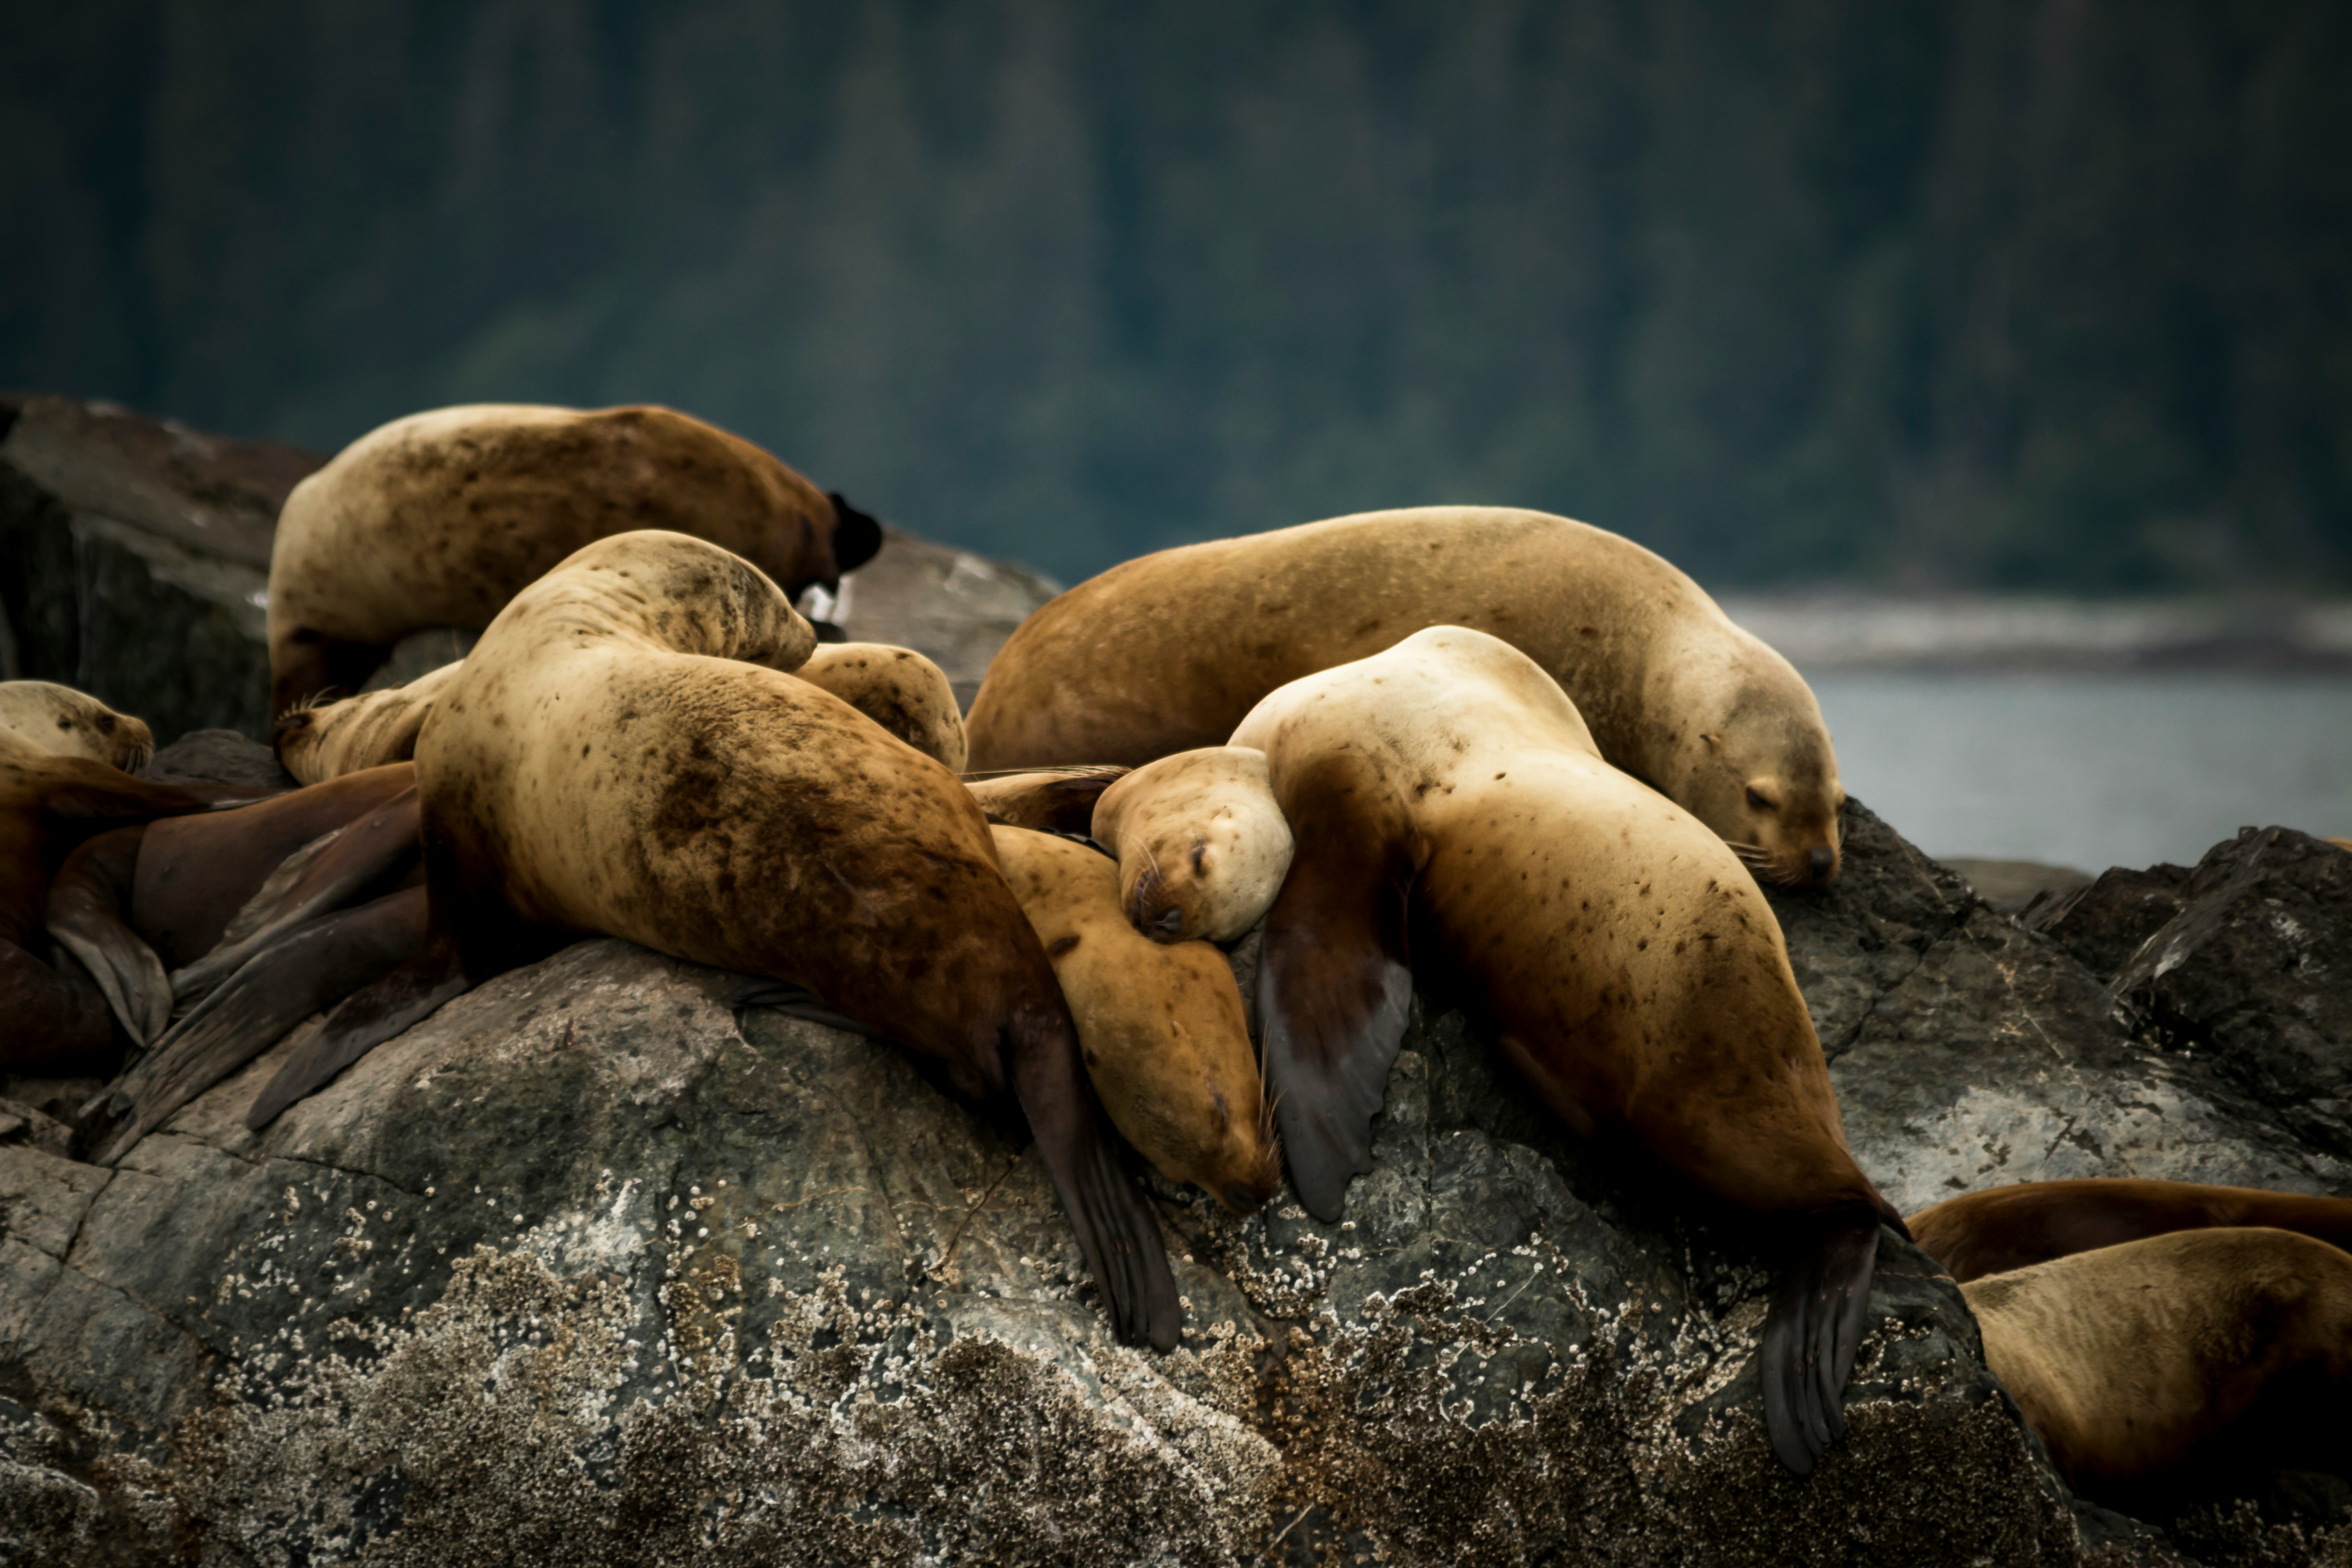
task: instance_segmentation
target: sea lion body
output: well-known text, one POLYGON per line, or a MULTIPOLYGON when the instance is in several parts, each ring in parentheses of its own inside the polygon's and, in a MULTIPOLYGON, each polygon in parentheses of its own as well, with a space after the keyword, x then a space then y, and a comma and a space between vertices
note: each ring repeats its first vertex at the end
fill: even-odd
POLYGON ((827 1005, 940 1063, 950 1085, 971 1099, 1018 1101, 1122 1336, 1172 1345, 1178 1322, 1173 1286, 1150 1212, 1113 1158, 1053 967, 1002 874, 982 811, 954 775, 831 694, 785 673, 806 660, 816 638, 774 584, 751 563, 698 539, 638 531, 591 543, 516 597, 489 626, 424 727, 416 756, 432 909, 474 981, 534 953, 528 928, 614 933, 677 957, 804 986, 827 1005))
POLYGON ((967 721, 974 768, 996 769, 1084 760, 1139 764, 1173 752, 1221 743, 1257 700, 1289 680, 1381 652, 1424 627, 1454 624, 1499 637, 1525 652, 1567 690, 1608 762, 1664 792, 1737 848, 1760 878, 1799 885, 1835 876, 1843 794, 1826 727, 1811 690, 1781 656, 1732 623, 1696 584, 1664 560, 1612 532, 1546 513, 1491 507, 1433 507, 1362 514, 1162 552, 1124 563, 1068 591, 1031 615, 992 660, 967 721))
POLYGON ((1096 808, 1103 793, 1131 770, 1117 765, 1071 767, 964 776, 962 781, 992 824, 1081 837, 1088 836, 1096 808))
POLYGON ((463 662, 456 660, 399 686, 298 708, 282 714, 273 726, 271 742, 284 768, 303 785, 314 785, 351 773, 413 759, 417 737, 436 699, 454 679, 463 662))
POLYGON ((12 739, 47 754, 82 758, 136 773, 152 755, 152 736, 149 725, 137 718, 115 712, 93 698, 63 685, 39 680, 0 681, 0 745, 12 739))
POLYGON ((1159 943, 1137 932, 1121 911, 1118 867, 1095 849, 1047 833, 1002 826, 992 828, 1000 865, 1050 960, 1076 1024, 1088 1074, 1114 1125, 1169 1180, 1200 1186, 1237 1215, 1255 1211, 1279 1186, 1280 1163, 1239 988, 1222 952, 1205 942, 1159 943))
POLYGON ((1255 926, 1277 894, 1295 851, 1293 836, 1272 794, 1263 752, 1224 745, 1179 752, 1139 766, 1110 786, 1097 803, 1090 824, 1091 837, 1118 858, 1118 900, 1136 930, 1158 941, 1234 942, 1255 926))
POLYGON ((1299 840, 1290 873, 1268 917, 1259 993, 1269 1080, 1295 1183, 1310 1211, 1335 1218, 1348 1176, 1370 1167, 1370 1131, 1411 1001, 1411 966, 1475 1001, 1542 1099, 1580 1133, 1619 1128, 1705 1190, 1777 1220, 1798 1253, 1766 1332, 1768 1413, 1777 1452, 1802 1474, 1839 1426, 1835 1394, 1850 1367, 1881 1219, 1901 1222, 1851 1158, 1824 1059, 1772 911, 1737 856, 1689 812, 1603 762, 1573 703, 1526 654, 1483 632, 1444 626, 1417 633, 1387 652, 1289 683, 1255 706, 1232 741, 1265 752, 1276 796, 1299 840), (1835 1376, 1825 1392, 1803 1363, 1793 1336, 1835 1376))
POLYGON ((2190 1230, 2105 1247, 1969 1282, 1960 1288, 1982 1329, 1986 1363, 2011 1394, 2070 1487, 2108 1506, 2163 1513, 2184 1499, 2210 1494, 2217 1474, 2270 1468, 2327 1470, 2352 1477, 2352 1442, 2343 1415, 2352 1405, 2352 1256, 2316 1239, 2268 1227, 2190 1230))
POLYGON ((896 737, 957 773, 964 769, 968 750, 963 721, 950 681, 940 666, 912 649, 876 643, 822 643, 793 674, 847 702, 896 737))
POLYGON ((881 542, 878 525, 748 441, 666 407, 630 406, 588 411, 535 405, 480 405, 439 409, 394 421, 361 437, 294 489, 283 508, 273 549, 268 610, 274 715, 332 688, 356 689, 398 637, 425 626, 485 627, 512 595, 590 541, 636 529, 673 529, 709 539, 752 562, 792 595, 813 584, 836 588, 840 575, 872 555, 881 542))
POLYGON ((2256 1189, 2132 1178, 2087 1178, 2023 1183, 1963 1194, 1920 1211, 1908 1221, 1915 1240, 1961 1282, 2158 1235, 2209 1227, 2259 1226, 2298 1232, 2342 1248, 2352 1248, 2352 1200, 2256 1189))

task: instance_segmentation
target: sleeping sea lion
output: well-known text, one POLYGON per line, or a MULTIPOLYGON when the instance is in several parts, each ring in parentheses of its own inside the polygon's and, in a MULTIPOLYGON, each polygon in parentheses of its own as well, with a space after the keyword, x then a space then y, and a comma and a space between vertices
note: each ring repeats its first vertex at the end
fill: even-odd
POLYGON ((835 495, 829 497, 758 446, 681 413, 650 405, 587 411, 535 405, 480 405, 439 409, 394 421, 362 437, 293 489, 281 512, 273 550, 268 606, 274 716, 331 688, 356 689, 403 635, 425 626, 484 627, 512 595, 585 543, 631 529, 670 528, 707 538, 750 559, 794 595, 812 584, 836 590, 841 575, 867 561, 881 545, 880 525, 835 495))
POLYGON ((145 721, 114 711, 93 698, 66 686, 37 680, 0 681, 0 741, 11 737, 47 754, 85 758, 134 773, 146 765, 152 753, 152 734, 145 721))
POLYGON ((1139 934, 1121 913, 1118 867, 1096 849, 1050 834, 1015 827, 992 828, 1000 866, 1045 950, 1076 1021, 1087 1072, 1114 1125, 1170 1181, 1196 1184, 1239 1215, 1260 1207, 1280 1185, 1279 1156, 1238 986, 1223 954, 1204 942, 1161 944, 1139 934))
POLYGON ((341 1004, 255 1103, 247 1125, 260 1127, 288 1104, 460 990, 587 931, 618 935, 674 956, 804 987, 829 1007, 938 1062, 950 1086, 968 1098, 1016 1106, 1027 1121, 1120 1337, 1171 1347, 1180 1326, 1174 1287, 1150 1209, 1118 1163, 1053 967, 1003 875, 982 812, 953 774, 830 694, 785 673, 806 660, 816 638, 778 586, 750 562, 684 534, 640 531, 590 543, 519 595, 495 619, 425 722, 416 755, 433 936, 423 956, 341 1004))
POLYGON ((968 748, 961 710, 945 672, 930 659, 911 649, 873 642, 822 643, 793 674, 846 701, 890 733, 954 772, 963 770, 968 748))
POLYGON ((2352 1479, 2352 1255, 2312 1237, 2263 1226, 2185 1231, 2096 1249, 1967 1283, 1961 1289, 1982 1329, 1986 1363, 2007 1387, 2071 1488, 2107 1506, 2163 1518, 2184 1501, 2211 1496, 2224 1479, 2279 1468, 2329 1471, 2352 1479))
POLYGON ((1380 652, 1423 627, 1454 624, 1487 632, 1517 646, 1565 688, 1608 761, 1664 793, 1733 846, 1760 879, 1786 885, 1818 885, 1837 874, 1843 793, 1827 729, 1810 689, 1783 658, 1734 624, 1693 580, 1651 552, 1601 529, 1541 512, 1491 507, 1434 507, 1369 513, 1165 551, 1126 563, 1063 594, 1027 618, 992 662, 967 721, 974 767, 998 769, 1087 760, 1139 764, 1170 752, 1222 742, 1257 700, 1288 680, 1380 652))
POLYGON ((2246 1188, 2133 1178, 2090 1178, 2029 1182, 1963 1194, 1925 1209, 1908 1218, 1914 1239, 1961 1282, 2159 1234, 2218 1226, 2262 1226, 2304 1233, 2340 1247, 2352 1248, 2352 1200, 2246 1188))
POLYGON ((315 785, 343 775, 413 759, 416 738, 436 698, 454 680, 462 660, 432 670, 401 685, 344 698, 315 701, 282 713, 272 726, 271 742, 287 772, 304 785, 315 785))
POLYGON ((1105 790, 1090 820, 1091 837, 1118 857, 1119 901, 1136 930, 1160 942, 1233 942, 1246 933, 1270 907, 1292 860, 1293 837, 1272 795, 1263 752, 1225 745, 1179 752, 1137 768, 1105 790))
POLYGON ((1767 1424, 1776 1455, 1803 1475, 1837 1434, 1882 1223, 1903 1223, 1849 1154, 1829 1074, 1775 916, 1738 857, 1688 812, 1604 763, 1571 701, 1531 658, 1486 633, 1446 626, 1417 633, 1386 653, 1289 683, 1256 705, 1232 741, 1265 752, 1276 797, 1298 839, 1292 868, 1266 919, 1258 994, 1266 1069, 1295 1186, 1312 1213, 1336 1218, 1350 1175, 1370 1169, 1370 1125, 1405 1026, 1415 969, 1471 1001, 1544 1100, 1580 1134, 1620 1128, 1703 1189, 1766 1217, 1792 1257, 1767 1319, 1762 1362, 1767 1424), (1408 952, 1408 931, 1425 934, 1426 947, 1408 952))

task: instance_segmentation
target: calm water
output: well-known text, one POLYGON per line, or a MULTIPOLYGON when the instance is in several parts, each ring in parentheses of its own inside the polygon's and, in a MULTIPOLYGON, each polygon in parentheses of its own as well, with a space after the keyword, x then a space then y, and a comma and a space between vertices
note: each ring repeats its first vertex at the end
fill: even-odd
POLYGON ((2034 859, 2095 871, 2111 865, 2193 864, 2210 846, 2246 825, 2283 824, 2324 837, 2352 837, 2352 680, 2221 675, 2098 676, 1831 674, 1811 679, 1829 721, 1846 787, 1930 854, 2034 859))

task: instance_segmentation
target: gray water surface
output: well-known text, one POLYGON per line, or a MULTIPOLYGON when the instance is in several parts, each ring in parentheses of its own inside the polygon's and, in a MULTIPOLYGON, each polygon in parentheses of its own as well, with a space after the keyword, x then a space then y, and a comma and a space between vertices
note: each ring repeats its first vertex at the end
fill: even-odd
POLYGON ((2096 871, 2111 865, 2189 864, 2242 826, 2284 825, 2323 837, 2352 837, 2352 679, 2220 674, 2113 675, 1841 674, 1811 679, 1831 727, 1845 786, 1930 855, 2027 858, 2096 871))

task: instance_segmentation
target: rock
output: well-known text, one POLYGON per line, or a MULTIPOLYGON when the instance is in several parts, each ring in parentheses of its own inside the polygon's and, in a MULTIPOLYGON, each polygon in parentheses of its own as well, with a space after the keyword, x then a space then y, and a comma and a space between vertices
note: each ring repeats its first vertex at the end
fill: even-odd
POLYGON ((2021 922, 2056 940, 2094 974, 2110 981, 2149 938, 2187 907, 2183 890, 2191 874, 2187 868, 2163 863, 2145 869, 2113 868, 2082 889, 2060 893, 2024 910, 2021 922))
POLYGON ((2087 874, 2074 868, 2025 860, 1948 857, 1942 863, 1966 879, 1990 904, 2006 913, 2016 915, 2042 898, 2063 896, 2093 881, 2087 874))
POLYGON ((988 663, 1025 617, 1061 591, 1060 584, 1024 567, 928 542, 898 528, 885 526, 885 544, 875 559, 845 580, 842 596, 830 614, 852 640, 883 642, 914 648, 941 666, 967 710, 988 663))
POLYGON ((182 784, 206 784, 264 788, 292 788, 297 784, 270 748, 232 730, 210 729, 193 731, 156 752, 144 775, 159 782, 182 784))
POLYGON ((267 721, 266 589, 275 518, 288 490, 325 459, 280 444, 216 438, 108 405, 26 395, 0 399, 0 673, 70 684, 148 721, 162 741, 195 728, 226 727, 260 734, 267 721))

